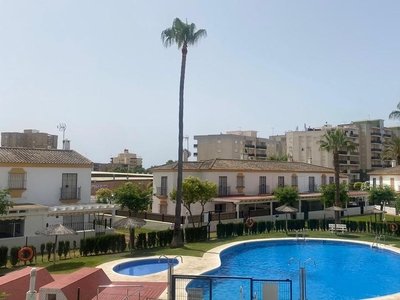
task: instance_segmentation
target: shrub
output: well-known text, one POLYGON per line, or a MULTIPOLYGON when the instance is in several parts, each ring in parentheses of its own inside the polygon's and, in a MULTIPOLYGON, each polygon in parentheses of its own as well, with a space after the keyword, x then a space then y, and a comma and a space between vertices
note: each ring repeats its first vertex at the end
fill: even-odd
POLYGON ((64 241, 59 241, 58 244, 57 254, 58 254, 60 261, 61 259, 61 258, 64 252, 64 245, 65 245, 64 241))
POLYGON ((48 261, 50 261, 52 251, 53 247, 53 243, 51 242, 47 242, 46 245, 46 249, 48 257, 48 261))
POLYGON ((8 251, 8 247, 6 246, 0 246, 0 267, 8 265, 7 264, 7 259, 8 251))
POLYGON ((43 261, 44 253, 46 246, 45 242, 44 244, 43 242, 40 246, 40 250, 42 259, 42 263, 43 261))
POLYGON ((17 264, 19 260, 18 257, 18 252, 19 252, 21 248, 17 246, 15 246, 11 248, 10 253, 10 262, 13 267, 17 264))
POLYGON ((68 254, 70 250, 70 241, 66 240, 68 241, 65 241, 64 246, 64 252, 63 250, 64 258, 66 259, 68 254))
POLYGON ((147 243, 149 248, 151 248, 156 246, 157 238, 157 233, 155 232, 149 232, 148 235, 148 241, 147 243))

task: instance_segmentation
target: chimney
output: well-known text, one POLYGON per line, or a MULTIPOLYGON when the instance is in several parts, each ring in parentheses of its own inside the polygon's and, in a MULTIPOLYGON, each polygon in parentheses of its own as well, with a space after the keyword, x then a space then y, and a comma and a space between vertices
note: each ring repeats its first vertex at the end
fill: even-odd
POLYGON ((63 141, 63 150, 70 150, 70 140, 66 139, 64 140, 63 141))
POLYGON ((308 164, 312 164, 312 158, 310 156, 308 159, 308 164))
POLYGON ((394 167, 398 166, 397 165, 397 164, 396 160, 392 160, 391 162, 391 166, 394 167))

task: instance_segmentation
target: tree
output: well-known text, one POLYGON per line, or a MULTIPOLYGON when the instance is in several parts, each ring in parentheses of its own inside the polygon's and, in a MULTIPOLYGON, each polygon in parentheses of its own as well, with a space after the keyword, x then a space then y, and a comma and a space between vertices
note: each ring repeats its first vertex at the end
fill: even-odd
POLYGON ((391 187, 386 185, 387 186, 371 188, 369 191, 369 197, 368 195, 369 202, 370 204, 383 206, 381 202, 386 201, 392 201, 396 200, 396 193, 391 187))
POLYGON ((0 189, 0 215, 6 214, 9 208, 12 208, 14 203, 9 199, 10 191, 7 189, 0 189))
POLYGON ((389 119, 393 120, 400 119, 400 101, 397 105, 397 110, 393 110, 389 115, 389 119))
POLYGON ((152 188, 148 187, 142 187, 129 182, 122 185, 114 190, 115 196, 115 203, 120 204, 122 209, 126 207, 132 212, 135 213, 145 211, 147 210, 152 200, 152 188))
POLYGON ((113 194, 111 190, 107 188, 101 188, 96 191, 96 203, 102 203, 107 204, 105 203, 110 203, 113 197, 113 194))
MULTIPOLYGON (((202 208, 201 215, 203 214, 205 204, 217 196, 217 185, 214 183, 206 181, 202 181, 197 177, 190 176, 183 180, 182 203, 187 210, 192 220, 193 227, 195 227, 195 224, 193 220, 193 215, 191 209, 191 205, 196 203, 200 204, 202 208)), ((177 197, 177 189, 173 189, 170 194, 170 198, 176 201, 177 197)))
MULTIPOLYGON (((334 205, 338 206, 335 202, 335 194, 336 196, 335 189, 335 184, 330 184, 328 185, 322 185, 320 189, 321 196, 320 199, 323 204, 327 207, 330 207, 334 205)), ((345 183, 341 183, 339 187, 339 196, 341 204, 340 206, 344 206, 344 204, 348 203, 350 199, 348 195, 347 189, 347 185, 345 183)))
MULTIPOLYGON (((355 144, 350 140, 348 138, 343 130, 339 128, 329 130, 324 134, 319 142, 320 150, 324 150, 333 153, 333 160, 335 183, 335 206, 341 207, 340 192, 340 178, 339 155, 339 150, 345 149, 346 151, 355 150, 355 144)), ((340 219, 339 211, 335 211, 335 224, 339 223, 340 219)))
POLYGON ((400 165, 400 137, 394 136, 392 139, 384 143, 384 148, 382 154, 382 158, 385 160, 395 160, 397 165, 400 165))
POLYGON ((187 49, 189 45, 194 45, 202 38, 207 36, 206 30, 202 29, 196 30, 196 25, 193 23, 189 24, 182 22, 179 18, 175 18, 171 27, 166 29, 161 33, 161 38, 164 45, 166 48, 176 43, 182 53, 179 94, 179 122, 178 145, 178 163, 177 186, 177 194, 175 212, 175 223, 173 235, 173 239, 170 245, 171 248, 183 247, 183 243, 180 224, 181 213, 182 193, 183 169, 183 118, 184 96, 184 88, 185 76, 187 49))
POLYGON ((273 154, 274 155, 267 156, 267 159, 265 160, 270 161, 288 161, 288 156, 286 154, 282 156, 278 156, 273 154))
POLYGON ((280 187, 275 189, 273 192, 274 197, 282 204, 287 204, 290 206, 294 206, 294 205, 299 197, 299 194, 297 189, 290 186, 283 186, 285 187, 280 187))
MULTIPOLYGON (((115 203, 120 204, 122 209, 126 207, 129 209, 129 217, 132 211, 135 215, 135 213, 139 212, 146 211, 150 205, 152 200, 152 193, 153 189, 149 186, 144 187, 136 185, 129 182, 122 185, 114 190, 115 194, 115 203)), ((135 230, 132 226, 129 230, 130 235, 130 239, 131 251, 133 248, 135 237, 135 230)))

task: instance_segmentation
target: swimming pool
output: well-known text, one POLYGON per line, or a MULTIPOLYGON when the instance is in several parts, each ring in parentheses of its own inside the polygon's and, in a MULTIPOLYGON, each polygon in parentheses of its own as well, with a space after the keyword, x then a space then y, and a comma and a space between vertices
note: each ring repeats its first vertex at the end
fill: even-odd
POLYGON ((122 263, 114 266, 113 271, 119 274, 125 275, 136 276, 140 276, 147 275, 164 271, 168 269, 168 263, 172 264, 175 266, 180 262, 176 259, 169 259, 163 258, 159 259, 155 258, 150 259, 144 259, 131 261, 122 263))
MULTIPOLYGON (((221 252, 221 267, 206 273, 207 275, 251 277, 261 279, 291 279, 293 283, 293 299, 299 299, 299 264, 293 260, 289 266, 290 258, 296 258, 302 267, 307 259, 312 258, 316 261, 316 267, 311 263, 306 263, 307 283, 307 298, 311 300, 316 299, 339 300, 361 299, 382 296, 400 292, 400 255, 389 250, 373 248, 365 244, 331 241, 317 240, 297 241, 280 241, 247 242, 227 249, 221 252)), ((213 300, 238 299, 239 287, 237 281, 231 284, 229 280, 221 280, 213 283, 213 300)), ((190 283, 190 287, 196 287, 196 281, 190 283)))

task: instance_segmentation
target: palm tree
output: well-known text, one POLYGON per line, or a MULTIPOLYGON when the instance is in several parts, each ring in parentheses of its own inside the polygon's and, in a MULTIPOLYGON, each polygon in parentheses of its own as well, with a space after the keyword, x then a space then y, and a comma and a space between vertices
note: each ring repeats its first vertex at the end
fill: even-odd
POLYGON ((187 50, 188 46, 196 44, 201 38, 207 36, 206 30, 202 29, 196 30, 196 25, 193 23, 189 24, 182 22, 179 18, 175 18, 173 22, 172 27, 162 31, 161 36, 162 41, 165 47, 168 47, 176 43, 178 47, 182 52, 180 81, 179 100, 179 123, 178 146, 178 166, 177 187, 177 191, 175 213, 175 217, 173 239, 170 245, 171 248, 183 247, 183 242, 181 232, 181 214, 182 192, 182 181, 183 177, 182 173, 183 165, 183 118, 184 96, 184 89, 185 73, 187 50))
MULTIPOLYGON (((340 194, 340 178, 339 155, 339 151, 343 149, 347 151, 354 150, 356 145, 350 140, 348 138, 343 130, 339 128, 329 130, 324 134, 319 142, 320 150, 324 150, 333 153, 333 161, 335 182, 335 206, 341 207, 340 194)), ((335 224, 339 223, 339 211, 335 211, 335 224)))
POLYGON ((397 106, 397 110, 394 110, 390 113, 389 118, 390 119, 396 120, 394 119, 400 120, 400 101, 397 106))
POLYGON ((400 137, 395 136, 390 140, 384 143, 383 155, 382 158, 386 160, 395 160, 397 165, 400 165, 400 137))

